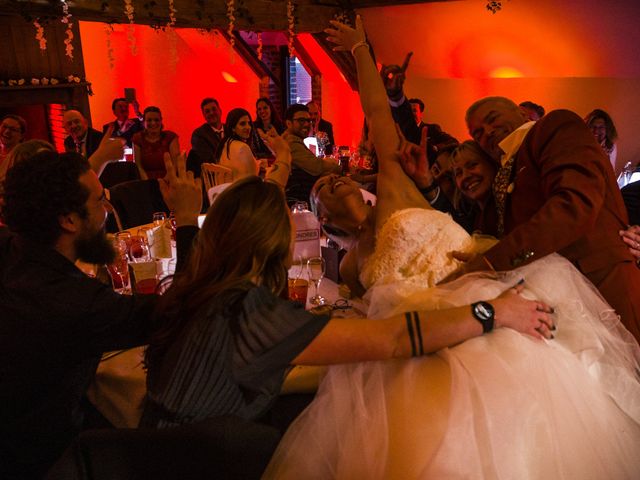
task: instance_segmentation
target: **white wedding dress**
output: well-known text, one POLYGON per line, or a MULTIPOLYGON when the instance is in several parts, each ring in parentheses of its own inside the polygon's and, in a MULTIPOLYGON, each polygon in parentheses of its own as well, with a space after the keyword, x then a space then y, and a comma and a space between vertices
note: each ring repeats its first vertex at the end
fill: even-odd
MULTIPOLYGON (((397 212, 387 221, 377 240, 376 252, 363 270, 362 280, 367 288, 371 319, 406 311, 439 309, 494 298, 524 277, 525 295, 544 301, 556 309, 557 328, 554 340, 538 340, 505 327, 426 357, 384 362, 368 362, 330 367, 319 388, 316 398, 288 430, 265 473, 265 478, 284 479, 586 479, 640 479, 640 384, 638 380, 638 346, 594 287, 564 258, 554 254, 496 278, 473 273, 441 287, 434 285, 458 265, 446 253, 455 250, 483 249, 446 215, 431 210, 411 209, 397 212)), ((423 335, 429 335, 427 319, 423 315, 423 335)))

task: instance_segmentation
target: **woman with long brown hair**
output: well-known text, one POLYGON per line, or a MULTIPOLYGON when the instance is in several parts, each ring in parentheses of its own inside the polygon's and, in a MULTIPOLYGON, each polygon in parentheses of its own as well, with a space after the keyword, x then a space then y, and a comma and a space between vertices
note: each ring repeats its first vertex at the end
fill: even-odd
MULTIPOLYGON (((315 315, 305 311, 301 304, 280 298, 287 284, 287 271, 292 261, 293 229, 283 190, 276 184, 252 176, 235 183, 222 193, 210 209, 194 246, 188 266, 179 274, 161 300, 159 311, 159 324, 163 326, 152 338, 146 356, 148 395, 141 425, 163 427, 193 422, 217 415, 234 414, 247 419, 254 419, 264 414, 280 391, 286 369, 292 364, 321 365, 421 355, 481 334, 484 327, 472 316, 469 306, 426 313, 398 314, 383 320, 365 321, 361 318, 332 318, 327 314, 315 315), (428 318, 429 331, 422 330, 422 322, 428 318)), ((547 314, 536 309, 547 307, 519 296, 516 289, 509 289, 492 302, 497 314, 495 327, 507 326, 534 335, 541 318, 552 329, 552 320, 547 314)))

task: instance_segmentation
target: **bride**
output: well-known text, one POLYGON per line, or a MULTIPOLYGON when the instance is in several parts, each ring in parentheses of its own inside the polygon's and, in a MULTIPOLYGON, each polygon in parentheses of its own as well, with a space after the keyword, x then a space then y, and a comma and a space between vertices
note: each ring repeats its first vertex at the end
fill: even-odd
MULTIPOLYGON (((314 401, 288 430, 265 473, 265 478, 346 479, 418 478, 503 479, 640 479, 640 386, 638 375, 639 347, 597 291, 570 263, 556 253, 506 274, 471 274, 445 285, 436 284, 459 266, 448 253, 454 250, 472 253, 488 248, 491 242, 470 237, 446 215, 432 210, 402 170, 397 154, 399 139, 390 114, 385 92, 366 44, 360 17, 356 19, 356 30, 335 21, 327 32, 338 50, 351 51, 356 60, 361 100, 380 160, 377 207, 365 205, 355 185, 346 177, 329 176, 316 183, 312 195, 325 230, 354 242, 342 271, 356 279, 367 292, 370 319, 407 311, 435 309, 464 305, 490 298, 524 280, 525 293, 555 307, 557 326, 553 339, 534 338, 509 329, 500 329, 424 358, 331 366, 321 384, 314 401)), ((414 147, 403 144, 405 153, 414 147)))

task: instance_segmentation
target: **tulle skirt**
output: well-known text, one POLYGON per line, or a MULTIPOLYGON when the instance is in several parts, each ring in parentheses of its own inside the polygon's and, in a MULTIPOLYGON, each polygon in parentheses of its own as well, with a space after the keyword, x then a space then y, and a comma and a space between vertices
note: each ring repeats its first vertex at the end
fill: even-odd
POLYGON ((640 479, 640 384, 638 380, 639 347, 594 287, 561 256, 552 255, 495 279, 473 273, 442 287, 422 289, 402 283, 374 287, 369 293, 371 318, 381 318, 401 311, 445 308, 493 298, 524 277, 527 296, 547 302, 556 309, 558 327, 554 340, 540 340, 503 328, 423 358, 332 366, 323 380, 315 400, 291 426, 277 450, 265 474, 265 478, 294 479, 640 479))

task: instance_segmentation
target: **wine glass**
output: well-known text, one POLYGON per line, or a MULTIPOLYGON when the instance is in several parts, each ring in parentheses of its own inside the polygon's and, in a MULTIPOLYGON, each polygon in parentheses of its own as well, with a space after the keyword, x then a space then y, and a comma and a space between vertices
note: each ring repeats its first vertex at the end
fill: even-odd
POLYGON ((130 256, 133 262, 147 262, 151 260, 150 250, 146 236, 139 234, 131 237, 130 256))
POLYGON ((131 294, 131 289, 128 265, 127 246, 124 240, 114 239, 114 248, 116 252, 116 257, 113 263, 107 265, 107 269, 111 277, 113 285, 114 291, 121 294, 131 294))
POLYGON ((326 265, 325 261, 323 257, 310 257, 307 262, 307 273, 309 281, 313 283, 314 287, 314 296, 308 301, 314 305, 323 305, 327 301, 318 292, 318 288, 325 273, 326 265))
MULTIPOLYGON (((115 239, 120 241, 124 241, 126 245, 126 252, 130 259, 131 258, 130 253, 130 249, 132 241, 131 240, 132 236, 130 232, 126 231, 122 231, 124 232, 119 232, 115 234, 115 239)), ((118 248, 116 245, 116 250, 118 250, 118 248)))

